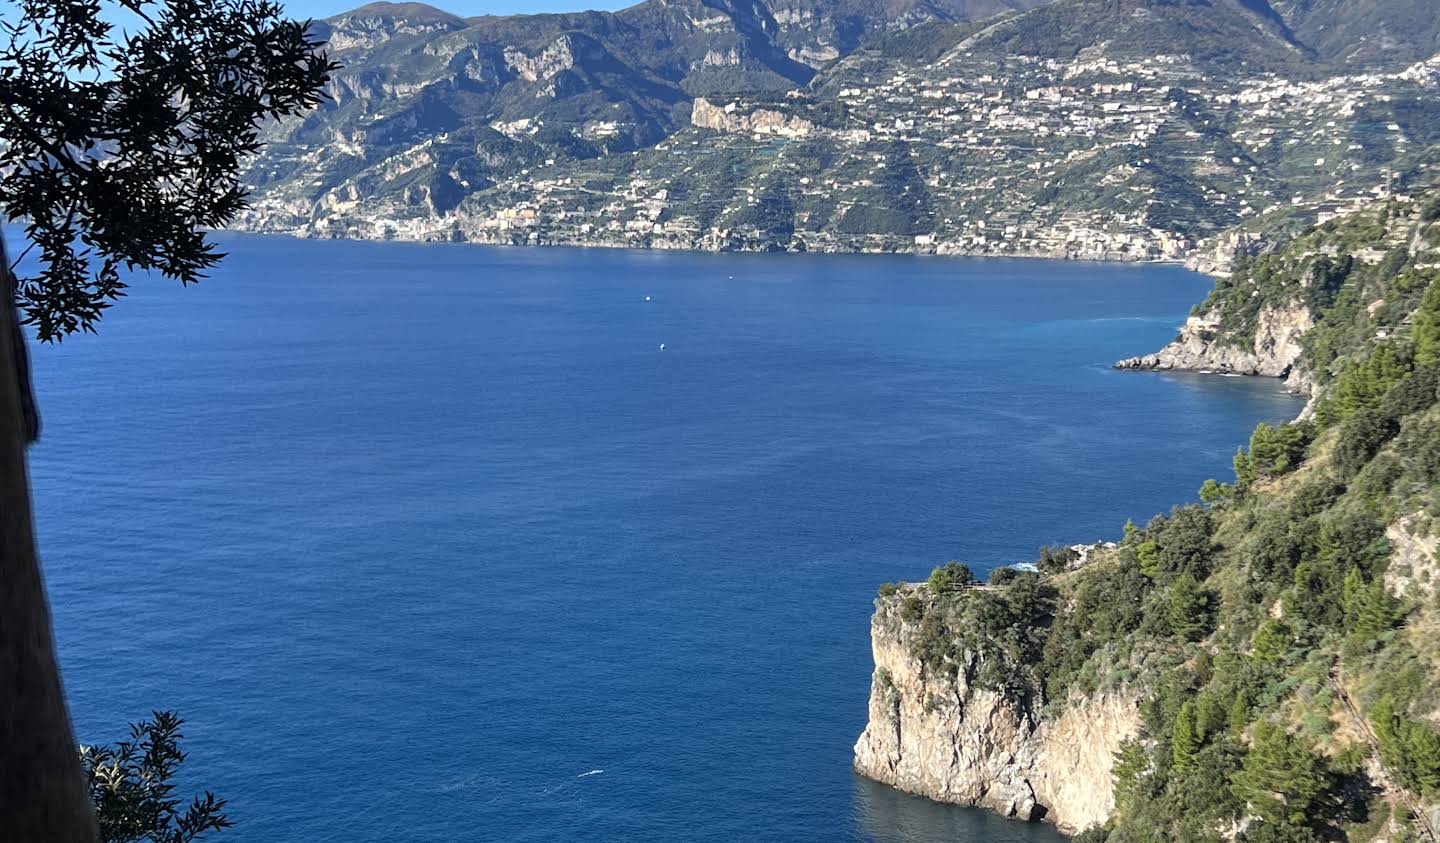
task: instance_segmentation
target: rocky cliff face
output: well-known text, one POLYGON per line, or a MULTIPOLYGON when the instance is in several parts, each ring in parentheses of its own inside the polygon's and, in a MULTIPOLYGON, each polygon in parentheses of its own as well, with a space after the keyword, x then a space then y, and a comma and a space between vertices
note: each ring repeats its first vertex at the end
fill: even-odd
MULTIPOLYGON (((1428 532, 1422 521, 1414 516, 1400 519, 1387 527, 1385 535, 1391 546, 1391 561, 1384 574, 1385 585, 1396 597, 1403 597, 1412 591, 1422 599, 1432 599, 1440 585, 1440 536, 1428 532)), ((1440 812, 1440 803, 1436 807, 1440 812)))
POLYGON ((1072 833, 1104 821, 1114 808, 1110 773, 1113 756, 1122 742, 1137 735, 1141 720, 1135 701, 1117 696, 1075 699, 1052 715, 1036 711, 1030 702, 973 686, 965 670, 955 677, 932 671, 913 655, 912 641, 918 630, 900 617, 901 595, 879 598, 872 622, 872 647, 875 663, 867 726, 855 746, 854 767, 861 774, 894 787, 940 801, 987 808, 1018 820, 1047 820, 1072 833))
POLYGON ((770 134, 791 137, 802 137, 810 134, 814 127, 812 123, 806 119, 763 108, 744 111, 738 109, 735 103, 717 105, 704 98, 697 98, 692 105, 691 119, 694 126, 728 133, 755 134, 770 134))
POLYGON ((1184 256, 1184 265, 1193 271, 1203 274, 1229 277, 1238 257, 1261 253, 1274 245, 1257 233, 1232 230, 1204 240, 1196 245, 1195 249, 1184 256))
POLYGON ((854 767, 865 776, 933 799, 984 807, 1018 819, 1048 818, 1072 833, 1110 820, 1095 837, 1115 841, 1252 837, 1274 839, 1440 840, 1433 789, 1440 678, 1432 668, 1440 579, 1440 540, 1433 515, 1440 476, 1434 433, 1440 429, 1440 369, 1433 360, 1440 310, 1440 195, 1428 191, 1412 199, 1374 203, 1236 265, 1173 344, 1158 353, 1118 364, 1128 368, 1193 369, 1287 377, 1311 387, 1311 406, 1323 402, 1314 424, 1290 429, 1309 445, 1258 482, 1247 477, 1218 504, 1180 506, 1140 527, 1128 524, 1122 545, 1067 555, 1044 551, 1033 580, 1016 573, 994 586, 962 586, 958 568, 937 568, 927 588, 883 585, 871 626, 874 661, 868 723, 855 748, 854 767), (1356 553, 1336 554, 1319 536, 1342 522, 1356 526, 1356 553), (1294 763, 1324 773, 1336 786, 1325 794, 1297 783, 1294 763), (1115 792, 1114 756, 1121 747, 1137 789, 1115 792), (1388 429, 1373 441, 1365 466, 1352 459, 1358 430, 1388 429), (1358 836, 1348 809, 1366 799, 1373 822, 1358 836), (1276 533, 1293 538, 1280 554, 1267 549, 1276 533), (1329 665, 1323 693, 1316 693, 1316 665, 1329 665), (1359 595, 1358 614, 1334 611, 1359 595), (1229 586, 1249 582, 1244 596, 1229 586))
POLYGON ((1138 370, 1184 370, 1287 378, 1287 385, 1302 391, 1308 388, 1309 378, 1295 366, 1303 353, 1300 338, 1315 325, 1314 315, 1304 305, 1294 305, 1262 308, 1257 317, 1253 335, 1248 342, 1238 342, 1224 330, 1219 313, 1189 318, 1177 338, 1158 352, 1116 362, 1116 368, 1138 370))

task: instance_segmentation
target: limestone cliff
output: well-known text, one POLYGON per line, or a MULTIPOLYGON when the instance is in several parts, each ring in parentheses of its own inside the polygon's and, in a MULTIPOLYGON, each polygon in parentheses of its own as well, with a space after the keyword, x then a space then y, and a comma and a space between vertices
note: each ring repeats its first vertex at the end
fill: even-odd
POLYGON ((901 618, 904 593, 878 598, 871 631, 875 666, 870 695, 868 724, 855 747, 854 765, 857 772, 888 785, 935 800, 987 808, 1020 820, 1047 820, 1072 833, 1104 821, 1114 808, 1110 772, 1113 756, 1122 742, 1136 735, 1141 725, 1135 700, 1113 695, 1074 699, 1054 713, 1038 712, 1031 702, 977 686, 973 679, 980 654, 969 654, 969 667, 953 676, 929 666, 913 654, 917 625, 901 618))
POLYGON ((1238 340, 1226 332, 1219 313, 1189 317, 1176 339, 1156 353, 1120 360, 1115 368, 1141 370, 1180 370, 1277 377, 1285 377, 1292 388, 1301 389, 1308 387, 1308 377, 1296 367, 1303 352, 1300 338, 1316 324, 1310 309, 1298 303, 1281 306, 1266 306, 1260 309, 1255 320, 1253 335, 1246 340, 1238 340))
POLYGON ((504 57, 508 67, 524 80, 534 82, 551 79, 556 75, 575 66, 575 39, 569 36, 563 36, 546 47, 538 55, 531 55, 520 49, 511 47, 504 50, 504 57))
POLYGON ((736 134, 766 134, 790 137, 803 137, 811 133, 815 127, 809 120, 767 108, 742 109, 734 102, 718 106, 704 98, 697 98, 692 105, 691 120, 693 126, 721 132, 736 134))
POLYGON ((1391 549, 1390 563, 1384 574, 1385 585, 1397 597, 1403 597, 1412 592, 1420 599, 1432 599, 1440 585, 1440 535, 1429 532, 1423 519, 1413 515, 1398 520, 1386 527, 1385 535, 1391 549))
POLYGON ((1440 581, 1440 354, 1440 193, 1386 203, 1323 223, 1280 249, 1238 261, 1173 343, 1158 353, 1117 364, 1124 368, 1187 369, 1285 377, 1310 390, 1309 423, 1265 429, 1237 459, 1236 484, 1207 484, 1204 500, 1126 527, 1119 545, 1044 550, 1031 570, 1002 569, 981 587, 958 562, 935 569, 925 587, 884 584, 872 622, 873 675, 867 725, 855 748, 855 770, 881 782, 937 800, 983 807, 1020 820, 1049 819, 1066 831, 1093 831, 1093 840, 1439 840, 1440 671, 1435 670, 1440 581))

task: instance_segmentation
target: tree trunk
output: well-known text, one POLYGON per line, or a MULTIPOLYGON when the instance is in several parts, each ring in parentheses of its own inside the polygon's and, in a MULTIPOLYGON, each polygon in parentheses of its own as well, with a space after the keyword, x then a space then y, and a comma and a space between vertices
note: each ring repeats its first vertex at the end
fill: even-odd
MULTIPOLYGON (((9 843, 94 843, 97 833, 64 698, 53 641, 50 614, 36 552, 25 449, 37 432, 23 338, 12 301, 0 301, 0 839, 9 843)), ((14 288, 0 244, 0 285, 8 296, 14 288)))

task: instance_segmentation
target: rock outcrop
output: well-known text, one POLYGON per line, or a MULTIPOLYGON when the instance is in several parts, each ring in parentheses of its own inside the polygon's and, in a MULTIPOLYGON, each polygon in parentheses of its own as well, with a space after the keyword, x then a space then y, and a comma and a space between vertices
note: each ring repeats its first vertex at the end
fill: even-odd
POLYGON ((1232 230, 1201 241, 1195 248, 1185 256, 1184 265, 1193 271, 1203 274, 1228 277, 1231 273, 1237 259, 1242 256, 1261 253, 1274 246, 1257 233, 1232 230))
POLYGON ((537 55, 531 55, 517 48, 507 48, 504 52, 504 57, 508 67, 524 80, 534 82, 550 79, 559 73, 574 67, 576 63, 576 53, 574 39, 568 36, 563 36, 546 47, 537 55))
POLYGON ((718 106, 703 98, 697 98, 692 105, 691 120, 694 126, 727 133, 778 135, 788 137, 802 137, 810 134, 815 127, 809 120, 773 110, 761 108, 742 110, 734 103, 718 106))
POLYGON ((940 801, 987 808, 1017 820, 1049 820, 1065 831, 1076 832, 1105 821, 1114 807, 1110 773, 1114 752, 1140 729, 1140 715, 1134 700, 1115 695, 1072 699, 1056 713, 1037 712, 1031 703, 972 685, 965 670, 955 677, 932 671, 913 654, 912 641, 918 629, 899 615, 904 593, 878 599, 872 623, 872 648, 875 664, 870 696, 868 724, 855 746, 854 767, 861 774, 896 788, 940 801))
POLYGON ((1315 325, 1314 315, 1304 305, 1294 304, 1287 306, 1265 306, 1257 315, 1253 335, 1248 341, 1239 341, 1228 334, 1218 313, 1190 317, 1175 340, 1156 353, 1121 360, 1115 364, 1115 368, 1137 370, 1181 370, 1287 378, 1287 386, 1304 391, 1309 383, 1307 376, 1296 367, 1303 350, 1299 339, 1315 325))
POLYGON ((1395 596, 1404 596, 1413 590, 1419 599, 1431 599, 1440 585, 1440 537, 1427 531, 1414 516, 1398 520, 1387 527, 1386 536, 1391 548, 1390 564, 1385 569, 1384 580, 1387 587, 1395 596))

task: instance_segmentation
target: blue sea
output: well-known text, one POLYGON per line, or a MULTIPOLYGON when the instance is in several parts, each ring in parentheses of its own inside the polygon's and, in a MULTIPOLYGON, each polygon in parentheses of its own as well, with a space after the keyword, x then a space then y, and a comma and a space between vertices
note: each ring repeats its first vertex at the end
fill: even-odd
POLYGON ((981 569, 1035 557, 1040 544, 1099 540, 1193 495, 1206 477, 1227 477, 1232 454, 1256 422, 1292 418, 1299 406, 1274 381, 1112 372, 1111 361, 1163 345, 1209 282, 1175 267, 875 256, 719 255, 336 242, 226 235, 227 261, 195 289, 142 278, 93 335, 32 352, 45 428, 31 460, 39 530, 72 712, 82 741, 111 742, 156 707, 186 717, 185 791, 208 787, 227 799, 234 826, 215 841, 1057 841, 1055 831, 903 795, 853 775, 850 750, 866 719, 871 599, 882 581, 924 578, 933 566, 957 558, 981 569))

